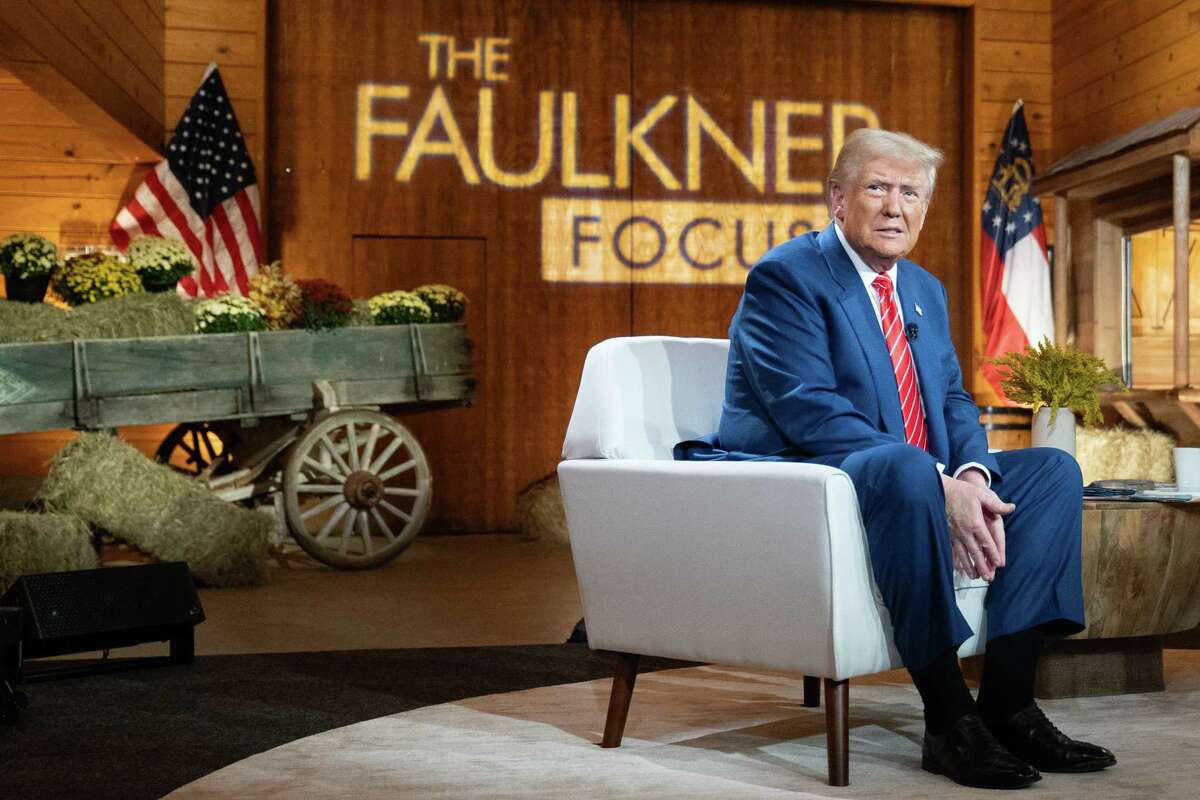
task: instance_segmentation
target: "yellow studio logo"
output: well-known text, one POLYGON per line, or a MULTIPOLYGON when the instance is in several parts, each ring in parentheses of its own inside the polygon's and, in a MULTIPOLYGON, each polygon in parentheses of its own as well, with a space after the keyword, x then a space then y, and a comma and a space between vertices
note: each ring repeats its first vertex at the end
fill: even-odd
POLYGON ((1029 160, 1023 157, 1017 157, 1011 164, 1002 168, 999 176, 991 181, 1010 211, 1016 211, 1023 197, 1028 193, 1032 179, 1033 169, 1029 160))
POLYGON ((510 37, 473 37, 469 45, 449 34, 423 33, 416 38, 424 50, 429 86, 368 82, 358 84, 355 117, 355 179, 369 182, 378 171, 376 147, 385 140, 401 140, 399 161, 385 165, 397 183, 412 183, 423 160, 451 159, 466 186, 541 189, 560 196, 542 196, 542 279, 555 282, 741 284, 749 268, 767 249, 827 223, 822 176, 799 172, 798 158, 833 163, 847 136, 857 126, 880 127, 878 114, 863 102, 746 98, 742 141, 691 92, 670 92, 644 101, 619 91, 609 97, 581 97, 574 90, 546 89, 536 93, 523 125, 498 120, 511 111, 500 100, 516 56, 510 37), (741 179, 736 191, 755 200, 723 201, 705 196, 705 164, 717 158, 741 179), (634 164, 640 162, 653 178, 638 192, 662 190, 664 199, 633 200, 634 164), (607 132, 584 162, 583 130, 607 132), (505 135, 520 140, 523 163, 501 163, 501 155, 515 152, 505 135), (476 81, 475 91, 448 91, 455 81, 476 81), (676 148, 663 150, 667 137, 675 137, 676 148))

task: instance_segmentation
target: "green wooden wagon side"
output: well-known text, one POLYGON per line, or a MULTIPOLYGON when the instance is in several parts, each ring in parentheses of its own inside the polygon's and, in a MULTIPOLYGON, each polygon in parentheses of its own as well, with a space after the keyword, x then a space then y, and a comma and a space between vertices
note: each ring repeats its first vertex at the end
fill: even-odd
POLYGON ((195 475, 229 500, 273 502, 284 529, 309 553, 328 564, 345 569, 369 568, 394 558, 420 532, 432 498, 432 476, 418 441, 393 415, 470 403, 474 391, 470 342, 461 323, 312 330, 0 345, 0 434, 64 428, 93 429, 177 422, 159 449, 158 457, 195 475))

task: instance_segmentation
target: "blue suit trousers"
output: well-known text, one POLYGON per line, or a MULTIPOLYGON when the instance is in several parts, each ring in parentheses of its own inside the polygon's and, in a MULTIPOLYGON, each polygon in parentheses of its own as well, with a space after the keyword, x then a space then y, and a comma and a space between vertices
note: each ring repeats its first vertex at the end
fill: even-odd
MULTIPOLYGON (((918 670, 971 637, 972 631, 955 603, 953 561, 943 486, 933 455, 906 444, 886 444, 848 455, 839 466, 853 480, 866 530, 874 576, 891 618, 896 646, 908 670, 918 670)), ((995 453, 1003 477, 991 487, 1002 500, 1016 504, 1016 510, 1004 518, 1006 537, 1006 565, 997 571, 986 600, 987 640, 1036 627, 1047 633, 1071 634, 1084 628, 1081 564, 1082 481, 1078 465, 1072 456, 1051 447, 995 453)))

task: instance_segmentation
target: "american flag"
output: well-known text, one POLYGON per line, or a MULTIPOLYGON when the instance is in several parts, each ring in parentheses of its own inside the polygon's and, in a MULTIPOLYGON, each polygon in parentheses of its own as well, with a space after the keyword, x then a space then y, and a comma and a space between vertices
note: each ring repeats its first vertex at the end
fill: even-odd
POLYGON ((208 66, 199 88, 180 119, 168 147, 167 158, 149 172, 130 202, 119 212, 110 227, 111 238, 123 252, 133 237, 140 234, 178 239, 188 245, 199 267, 178 284, 191 297, 229 293, 242 296, 248 292, 249 278, 254 275, 263 259, 263 245, 259 222, 259 196, 256 173, 216 64, 208 66))
MULTIPOLYGON (((1044 338, 1054 339, 1050 273, 1044 224, 1039 201, 1029 192, 1034 173, 1032 148, 1023 110, 1023 103, 1018 99, 1011 115, 982 206, 981 271, 981 298, 986 357, 990 358, 1021 350, 1028 344, 1037 344, 1044 338)), ((994 366, 985 362, 982 372, 1002 398, 1000 383, 1003 377, 994 366)))

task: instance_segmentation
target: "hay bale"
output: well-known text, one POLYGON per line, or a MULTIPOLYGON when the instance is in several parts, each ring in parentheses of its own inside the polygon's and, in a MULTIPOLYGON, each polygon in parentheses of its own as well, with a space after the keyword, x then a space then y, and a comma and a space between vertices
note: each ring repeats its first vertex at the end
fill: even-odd
POLYGON ((106 339, 190 335, 194 333, 194 321, 191 304, 173 292, 132 294, 103 300, 81 306, 71 311, 68 318, 72 339, 106 339))
POLYGON ((63 341, 75 339, 103 339, 190 335, 194 333, 194 321, 191 304, 174 293, 142 293, 102 300, 67 311, 46 303, 38 304, 0 301, 0 343, 63 341))
POLYGON ((100 560, 94 547, 91 531, 83 520, 73 515, 49 513, 42 514, 2 511, 0 515, 0 594, 4 593, 22 575, 52 572, 91 569, 100 567, 100 560))
POLYGON ((0 300, 0 344, 33 342, 56 341, 70 338, 67 312, 55 306, 45 303, 28 303, 4 300, 0 300))
POLYGON ((191 479, 149 459, 127 443, 104 433, 84 433, 56 455, 39 495, 49 508, 71 512, 162 560, 185 560, 196 578, 208 586, 254 585, 264 583, 267 575, 267 546, 273 522, 269 516, 225 502, 191 479))
POLYGON ((1110 428, 1081 428, 1076 433, 1076 457, 1080 464, 1085 485, 1097 480, 1149 480, 1168 484, 1174 480, 1173 461, 1174 440, 1168 434, 1148 429, 1110 428))
POLYGON ((517 501, 517 521, 524 540, 531 541, 542 540, 559 543, 569 543, 569 534, 560 489, 557 476, 552 474, 527 486, 519 493, 517 501))

